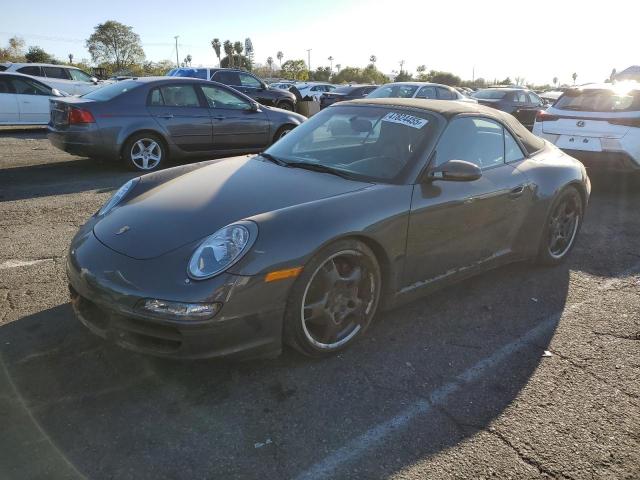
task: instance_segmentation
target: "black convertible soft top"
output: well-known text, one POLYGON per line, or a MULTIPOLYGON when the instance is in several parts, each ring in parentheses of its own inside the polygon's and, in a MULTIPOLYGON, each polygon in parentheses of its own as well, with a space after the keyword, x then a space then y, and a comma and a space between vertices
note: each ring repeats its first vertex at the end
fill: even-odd
POLYGON ((420 109, 437 113, 449 119, 460 114, 477 114, 495 119, 505 124, 517 135, 529 154, 532 154, 544 148, 545 144, 543 140, 529 132, 514 116, 496 109, 479 104, 446 100, 438 100, 407 98, 387 98, 365 99, 342 102, 336 105, 352 104, 397 107, 420 109))

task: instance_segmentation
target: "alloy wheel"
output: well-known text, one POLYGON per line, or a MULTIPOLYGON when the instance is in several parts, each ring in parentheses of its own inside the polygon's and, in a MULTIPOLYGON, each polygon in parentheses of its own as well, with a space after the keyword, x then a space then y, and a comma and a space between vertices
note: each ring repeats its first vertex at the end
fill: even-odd
POLYGON ((548 239, 548 250, 551 257, 558 259, 562 258, 570 249, 575 239, 579 227, 581 215, 581 201, 576 192, 563 199, 555 208, 549 220, 548 239))
POLYGON ((131 160, 136 167, 141 170, 152 170, 157 167, 162 159, 162 149, 159 144, 155 140, 148 138, 142 138, 133 143, 131 150, 131 160))
POLYGON ((362 254, 354 249, 333 254, 318 267, 311 277, 305 289, 302 301, 301 316, 303 331, 308 341, 319 349, 328 350, 336 349, 351 340, 366 324, 376 303, 376 293, 378 288, 375 275, 367 269, 362 259, 362 254))

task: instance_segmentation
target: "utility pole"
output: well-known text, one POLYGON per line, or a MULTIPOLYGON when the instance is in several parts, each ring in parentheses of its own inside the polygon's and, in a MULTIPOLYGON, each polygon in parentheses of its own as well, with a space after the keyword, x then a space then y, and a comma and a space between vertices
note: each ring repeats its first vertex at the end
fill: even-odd
POLYGON ((475 82, 475 66, 473 66, 472 69, 472 82, 475 82))
POLYGON ((308 68, 309 72, 311 72, 310 55, 310 53, 312 49, 308 49, 306 50, 308 54, 308 68))
POLYGON ((176 55, 176 65, 179 69, 180 65, 179 62, 178 45, 178 40, 179 36, 174 36, 175 41, 176 55))

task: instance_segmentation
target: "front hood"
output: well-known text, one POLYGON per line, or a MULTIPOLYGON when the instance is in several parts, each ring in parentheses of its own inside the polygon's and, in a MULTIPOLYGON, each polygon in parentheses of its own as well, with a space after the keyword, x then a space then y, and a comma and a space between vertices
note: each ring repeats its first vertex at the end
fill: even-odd
POLYGON ((364 188, 370 184, 343 179, 333 175, 279 166, 259 160, 255 157, 244 157, 231 158, 206 164, 203 168, 184 167, 185 172, 174 177, 169 170, 144 177, 129 195, 127 199, 95 224, 94 233, 103 244, 118 252, 136 259, 150 259, 207 236, 228 224, 260 214, 314 201, 364 188))

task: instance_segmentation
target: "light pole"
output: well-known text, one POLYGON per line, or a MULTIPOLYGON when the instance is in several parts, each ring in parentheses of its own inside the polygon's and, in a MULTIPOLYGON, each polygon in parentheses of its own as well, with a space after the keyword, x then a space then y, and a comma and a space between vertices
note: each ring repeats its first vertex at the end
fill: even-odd
POLYGON ((308 68, 309 72, 311 72, 310 55, 310 53, 312 49, 308 49, 306 50, 308 54, 308 68))
POLYGON ((178 45, 178 40, 179 36, 174 36, 175 41, 176 55, 176 64, 178 68, 180 67, 179 62, 178 45))

